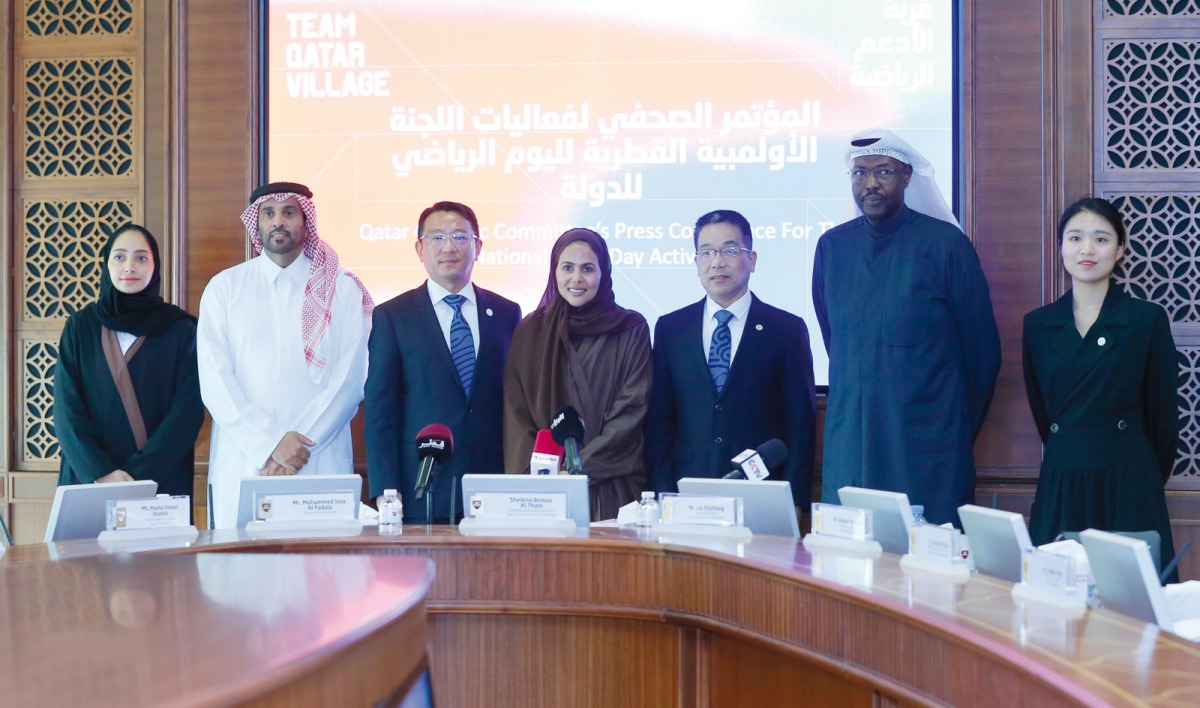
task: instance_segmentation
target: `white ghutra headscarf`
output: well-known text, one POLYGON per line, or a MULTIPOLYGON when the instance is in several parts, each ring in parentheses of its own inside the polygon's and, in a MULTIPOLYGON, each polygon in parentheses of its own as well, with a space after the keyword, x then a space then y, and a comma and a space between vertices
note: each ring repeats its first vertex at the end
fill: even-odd
POLYGON ((909 184, 905 190, 905 203, 909 208, 926 215, 962 227, 946 202, 934 179, 934 170, 930 162, 905 141, 888 129, 872 128, 852 136, 846 154, 845 162, 849 168, 855 158, 876 155, 890 157, 911 166, 913 171, 909 184))
MULTIPOLYGON (((299 183, 275 182, 260 187, 252 193, 249 206, 241 215, 241 220, 247 231, 256 255, 261 254, 264 246, 258 230, 259 206, 270 199, 279 203, 295 197, 306 218, 307 236, 303 244, 303 252, 312 262, 306 287, 301 316, 301 331, 305 354, 311 376, 315 382, 321 379, 327 362, 322 353, 322 343, 331 321, 331 311, 337 278, 341 271, 337 254, 332 247, 321 240, 318 234, 315 206, 312 201, 312 191, 299 183)), ((365 287, 353 273, 343 271, 361 288, 363 315, 369 320, 373 310, 373 300, 365 287)))

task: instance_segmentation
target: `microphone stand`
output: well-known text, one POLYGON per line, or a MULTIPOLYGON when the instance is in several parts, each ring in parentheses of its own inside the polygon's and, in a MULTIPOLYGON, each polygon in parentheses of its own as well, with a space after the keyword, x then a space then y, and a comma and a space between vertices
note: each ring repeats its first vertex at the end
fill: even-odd
POLYGON ((426 505, 426 510, 427 526, 433 526, 432 510, 433 486, 431 479, 431 484, 426 488, 424 493, 426 505))
POLYGON ((3 533, 9 547, 12 547, 14 544, 13 538, 2 516, 0 516, 0 529, 2 529, 3 533))

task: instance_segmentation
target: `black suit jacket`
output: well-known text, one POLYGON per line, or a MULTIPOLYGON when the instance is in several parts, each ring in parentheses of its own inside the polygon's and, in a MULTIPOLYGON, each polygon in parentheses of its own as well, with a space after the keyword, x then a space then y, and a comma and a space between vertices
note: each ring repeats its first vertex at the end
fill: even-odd
POLYGON ((1029 313, 1024 318, 1023 364, 1026 389, 1035 424, 1046 447, 1043 466, 1082 468, 1115 464, 1138 445, 1130 439, 1144 436, 1151 445, 1163 485, 1169 480, 1175 463, 1180 426, 1179 361, 1167 313, 1160 305, 1129 297, 1115 281, 1111 281, 1099 315, 1084 339, 1075 327, 1072 290, 1058 300, 1029 313))
POLYGON ((365 435, 370 496, 375 499, 387 488, 396 488, 403 498, 405 521, 412 523, 427 522, 425 502, 414 499, 419 464, 414 440, 423 427, 434 422, 446 425, 454 436, 454 451, 447 462, 435 468, 433 520, 441 522, 450 518, 451 484, 455 487, 456 516, 461 518, 461 488, 458 481, 464 473, 503 473, 502 390, 504 365, 512 335, 521 315, 519 305, 475 285, 480 331, 472 334, 480 341, 471 398, 467 400, 430 299, 426 283, 375 308, 369 344, 369 366, 365 389, 365 435))
POLYGON ((684 477, 719 478, 732 468, 731 459, 737 454, 776 437, 788 445, 788 458, 781 471, 773 471, 771 477, 790 481, 796 505, 808 509, 815 438, 815 391, 812 359, 807 328, 802 318, 764 303, 753 296, 745 327, 723 391, 718 397, 702 348, 704 300, 661 317, 655 326, 653 385, 645 429, 646 460, 652 487, 657 492, 677 492, 677 481, 684 477))

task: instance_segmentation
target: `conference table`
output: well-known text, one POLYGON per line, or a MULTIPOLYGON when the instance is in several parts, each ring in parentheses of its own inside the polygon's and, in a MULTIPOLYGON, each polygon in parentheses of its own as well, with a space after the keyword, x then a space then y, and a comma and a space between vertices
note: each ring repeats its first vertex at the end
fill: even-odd
MULTIPOLYGON (((756 535, 747 541, 623 528, 589 528, 570 532, 502 531, 466 533, 449 526, 405 526, 398 535, 380 535, 373 526, 353 535, 317 538, 252 538, 240 531, 203 532, 192 544, 143 549, 131 556, 89 541, 17 546, 0 559, 0 584, 14 571, 53 573, 55 567, 117 555, 135 576, 157 577, 157 562, 261 556, 276 564, 285 558, 428 559, 435 570, 427 594, 429 669, 437 706, 1027 705, 1200 705, 1200 647, 1148 624, 1101 608, 1076 613, 1013 601, 1009 582, 974 574, 966 580, 902 569, 897 556, 808 551, 798 539, 756 535)), ((180 629, 178 661, 200 654, 203 640, 191 626, 180 629)), ((238 607, 248 591, 214 584, 204 597, 238 607)), ((98 642, 99 630, 81 620, 80 638, 98 642)), ((375 688, 385 676, 374 668, 359 673, 375 688)), ((66 587, 57 593, 91 595, 96 588, 66 587)), ((259 569, 263 578, 284 572, 269 564, 259 569)), ((385 576, 377 574, 367 585, 374 590, 385 576)))

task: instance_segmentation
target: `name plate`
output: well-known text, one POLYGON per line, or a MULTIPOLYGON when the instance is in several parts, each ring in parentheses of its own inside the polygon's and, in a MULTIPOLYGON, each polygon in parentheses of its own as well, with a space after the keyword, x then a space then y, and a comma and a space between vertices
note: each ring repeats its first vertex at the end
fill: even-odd
POLYGON ((700 496, 676 494, 663 494, 661 504, 661 523, 665 525, 676 524, 684 524, 729 527, 739 527, 743 525, 743 506, 741 497, 700 496))
POLYGON ((151 499, 117 500, 108 500, 106 511, 106 530, 116 530, 177 527, 190 527, 190 497, 186 495, 168 497, 164 496, 151 499))
POLYGON ((358 498, 352 490, 343 491, 281 494, 277 493, 259 493, 255 495, 255 505, 256 519, 262 521, 289 521, 323 519, 354 519, 358 498))
POLYGON ((910 535, 910 555, 942 561, 963 563, 964 559, 957 545, 958 530, 951 528, 947 528, 930 524, 919 524, 911 528, 910 535))
POLYGON ((490 519, 532 519, 567 520, 567 494, 560 492, 481 492, 471 496, 469 502, 474 516, 490 519))
POLYGON ((811 529, 813 533, 858 541, 873 539, 871 522, 872 516, 870 510, 860 509, 825 503, 811 503, 812 517, 811 529))
POLYGON ((1034 587, 1059 592, 1074 593, 1077 588, 1074 558, 1034 549, 1024 555, 1022 561, 1022 581, 1034 587))

